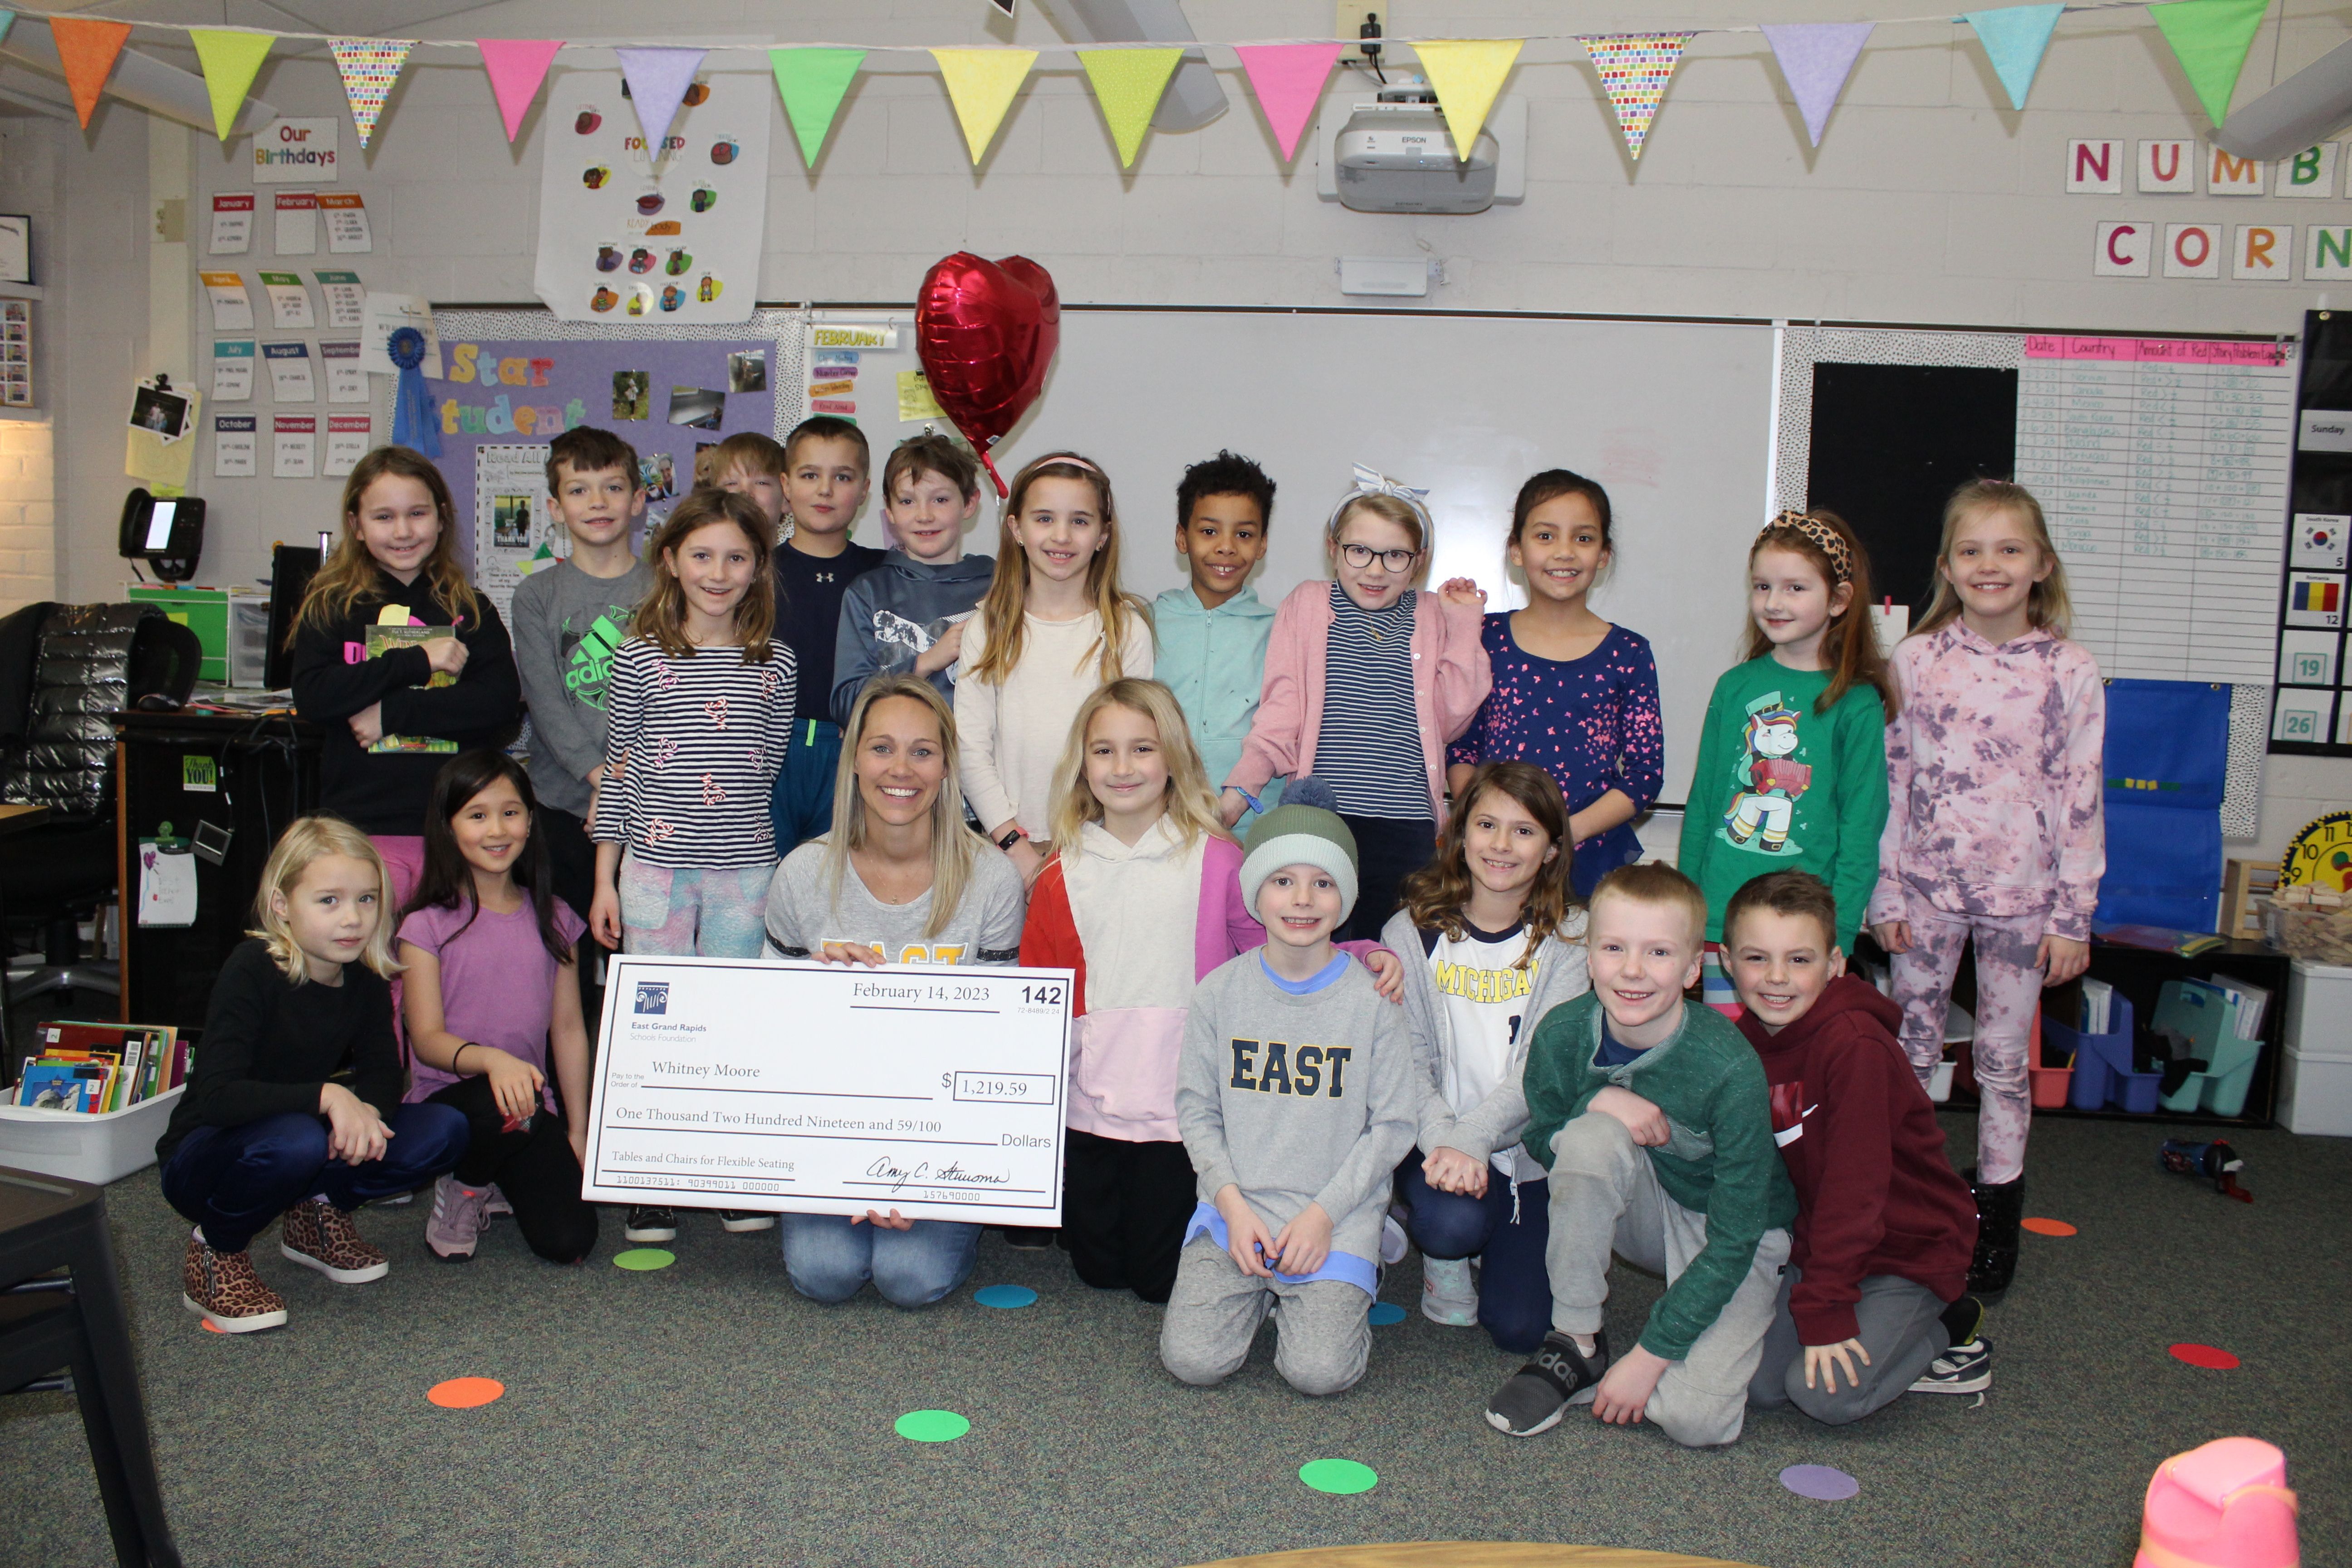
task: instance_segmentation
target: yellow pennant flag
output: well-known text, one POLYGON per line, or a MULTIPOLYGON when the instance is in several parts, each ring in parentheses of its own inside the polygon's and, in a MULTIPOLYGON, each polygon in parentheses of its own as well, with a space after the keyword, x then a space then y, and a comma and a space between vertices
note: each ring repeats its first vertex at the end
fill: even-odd
POLYGON ((980 162, 1036 58, 1036 51, 1003 48, 937 48, 930 50, 940 69, 975 166, 980 162))
POLYGON ((1168 83, 1184 51, 1171 48, 1079 50, 1077 54, 1087 74, 1118 151, 1122 167, 1131 167, 1146 130, 1168 83))
POLYGON ((1517 39, 1423 41, 1412 46, 1438 99, 1460 161, 1466 161, 1485 121, 1523 45, 1517 39))
POLYGON ((273 34, 213 29, 191 29, 190 37, 202 65, 219 139, 226 142, 254 79, 274 40, 273 34))

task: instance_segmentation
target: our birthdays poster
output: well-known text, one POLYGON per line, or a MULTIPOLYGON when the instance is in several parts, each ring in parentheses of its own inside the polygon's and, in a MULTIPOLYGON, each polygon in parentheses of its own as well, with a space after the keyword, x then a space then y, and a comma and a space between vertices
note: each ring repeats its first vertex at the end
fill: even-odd
POLYGON ((763 231, 773 85, 767 75, 713 71, 698 76, 674 120, 658 158, 649 158, 635 110, 617 71, 563 71, 553 78, 548 101, 535 279, 537 295, 560 320, 584 321, 740 322, 754 312, 763 231))

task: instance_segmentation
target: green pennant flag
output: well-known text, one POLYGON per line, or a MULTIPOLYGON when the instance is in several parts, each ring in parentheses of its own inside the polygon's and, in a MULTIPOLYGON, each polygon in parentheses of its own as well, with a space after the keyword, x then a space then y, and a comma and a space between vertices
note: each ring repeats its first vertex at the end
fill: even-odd
POLYGON ((1184 53, 1181 48, 1154 48, 1078 50, 1078 56, 1091 82, 1119 154, 1122 167, 1130 167, 1168 82, 1184 53))
POLYGON ((777 87, 808 167, 814 167, 838 107, 860 68, 866 50, 855 48, 778 48, 768 50, 777 87))
POLYGON ((192 29, 189 35, 202 66, 219 140, 226 142, 257 71, 274 44, 274 34, 212 29, 192 29))
POLYGON ((2196 95, 2216 126, 2224 122, 2246 54, 2268 8, 2270 0, 2173 0, 2169 3, 2148 5, 2147 10, 2171 47, 2196 95))

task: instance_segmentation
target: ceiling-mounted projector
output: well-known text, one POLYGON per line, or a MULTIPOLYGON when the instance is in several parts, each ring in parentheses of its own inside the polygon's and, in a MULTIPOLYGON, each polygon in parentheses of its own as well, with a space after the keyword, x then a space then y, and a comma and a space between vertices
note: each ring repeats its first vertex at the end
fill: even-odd
POLYGON ((1362 212, 1464 215, 1480 212, 1497 202, 1518 203, 1525 195, 1526 101, 1515 96, 1497 98, 1465 161, 1457 159, 1450 130, 1431 89, 1416 82, 1327 104, 1316 130, 1319 195, 1362 212))

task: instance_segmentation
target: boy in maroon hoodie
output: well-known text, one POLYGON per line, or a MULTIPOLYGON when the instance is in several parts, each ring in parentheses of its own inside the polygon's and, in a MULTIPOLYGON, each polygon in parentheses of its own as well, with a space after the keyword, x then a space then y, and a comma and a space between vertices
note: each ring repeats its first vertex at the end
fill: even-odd
POLYGON ((1978 1224, 1971 1191, 1948 1163, 1934 1110, 1895 1039, 1901 1015, 1895 1004, 1844 969, 1844 955, 1833 943, 1838 911, 1830 887, 1811 873, 1788 869, 1754 878, 1728 900, 1723 927, 1727 958, 1744 1014, 1738 1026, 1762 1058, 1777 1143, 1800 1201, 1792 1252, 1748 1402, 1764 1408, 1790 1403, 1826 1424, 1852 1423, 1909 1392, 1969 1394, 1990 1385, 1990 1347, 1975 1334, 1982 1306, 1964 1289, 1978 1224))

